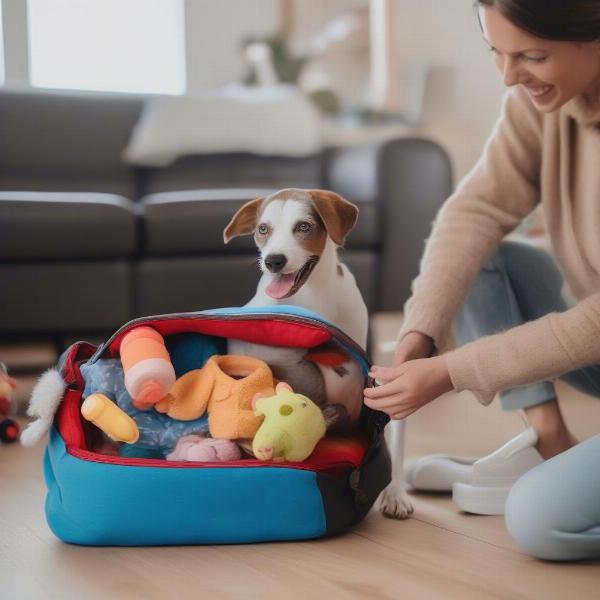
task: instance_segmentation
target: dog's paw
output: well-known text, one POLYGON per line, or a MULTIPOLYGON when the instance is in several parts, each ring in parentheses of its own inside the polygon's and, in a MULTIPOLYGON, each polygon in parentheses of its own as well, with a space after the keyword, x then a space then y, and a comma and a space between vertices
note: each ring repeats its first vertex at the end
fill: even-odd
POLYGON ((387 517, 401 520, 406 519, 413 513, 413 507, 408 495, 402 487, 391 483, 382 493, 379 499, 379 510, 383 515, 387 517))

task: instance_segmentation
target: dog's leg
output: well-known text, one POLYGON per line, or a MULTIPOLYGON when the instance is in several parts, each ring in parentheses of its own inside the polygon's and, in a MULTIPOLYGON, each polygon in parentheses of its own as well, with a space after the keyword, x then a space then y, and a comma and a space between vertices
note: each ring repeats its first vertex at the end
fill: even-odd
POLYGON ((387 426, 385 430, 385 435, 391 457, 392 465, 392 481, 382 493, 379 499, 379 509, 382 514, 387 517, 399 519, 406 519, 413 512, 413 508, 405 489, 404 472, 405 431, 406 427, 405 420, 392 420, 387 426))

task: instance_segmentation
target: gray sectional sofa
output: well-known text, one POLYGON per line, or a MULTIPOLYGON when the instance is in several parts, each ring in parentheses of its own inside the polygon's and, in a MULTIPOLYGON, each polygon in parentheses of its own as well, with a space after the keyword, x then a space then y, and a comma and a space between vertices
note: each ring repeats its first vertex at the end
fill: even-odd
POLYGON ((126 164, 121 157, 144 101, 138 96, 63 92, 0 92, 0 339, 28 336, 61 338, 106 333, 137 316, 244 304, 253 294, 259 275, 251 237, 237 238, 225 247, 221 232, 237 208, 246 201, 284 187, 326 188, 336 191, 360 206, 359 222, 341 255, 352 270, 371 311, 400 309, 407 297, 433 217, 451 189, 450 163, 444 149, 423 139, 400 139, 380 144, 334 149, 303 158, 233 154, 187 156, 164 168, 140 168, 126 164))

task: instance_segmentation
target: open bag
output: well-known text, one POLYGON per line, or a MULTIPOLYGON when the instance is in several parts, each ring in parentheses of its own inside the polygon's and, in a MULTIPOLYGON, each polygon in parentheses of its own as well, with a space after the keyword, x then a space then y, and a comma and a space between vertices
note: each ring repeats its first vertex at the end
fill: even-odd
POLYGON ((369 361, 362 349, 345 334, 313 313, 294 307, 222 309, 147 317, 129 322, 98 348, 86 342, 75 343, 63 354, 59 366, 66 388, 52 427, 44 461, 44 472, 47 485, 46 514, 49 527, 62 541, 85 545, 147 545, 241 543, 315 538, 341 533, 362 520, 391 478, 390 461, 382 433, 389 417, 363 406, 352 433, 328 435, 319 442, 311 455, 303 462, 260 461, 251 457, 225 462, 189 462, 110 455, 102 452, 98 443, 99 430, 81 416, 80 410, 85 386, 83 371, 99 361, 118 358, 120 342, 128 331, 141 325, 153 327, 168 340, 181 334, 194 333, 225 341, 233 339, 272 346, 312 349, 331 342, 336 343, 359 364, 364 374, 364 385, 373 385, 368 376, 369 361))

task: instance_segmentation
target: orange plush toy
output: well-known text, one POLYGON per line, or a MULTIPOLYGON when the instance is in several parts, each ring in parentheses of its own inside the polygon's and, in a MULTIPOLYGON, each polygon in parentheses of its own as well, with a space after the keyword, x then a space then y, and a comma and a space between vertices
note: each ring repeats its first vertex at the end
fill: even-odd
POLYGON ((214 438, 233 440, 253 438, 262 422, 263 418, 254 414, 252 399, 258 392, 268 396, 274 395, 276 382, 269 367, 264 361, 248 356, 229 355, 223 356, 215 355, 210 358, 202 368, 188 372, 177 380, 166 397, 155 405, 156 410, 179 420, 192 420, 200 417, 207 410, 210 434, 214 438))

